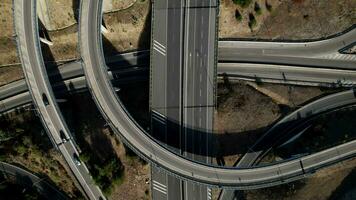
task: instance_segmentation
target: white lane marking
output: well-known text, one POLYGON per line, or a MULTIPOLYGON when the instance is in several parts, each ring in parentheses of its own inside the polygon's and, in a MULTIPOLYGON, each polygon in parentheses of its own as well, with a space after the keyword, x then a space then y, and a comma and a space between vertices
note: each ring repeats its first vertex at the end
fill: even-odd
POLYGON ((154 47, 165 53, 166 53, 166 50, 165 49, 161 47, 156 44, 153 44, 154 47))
POLYGON ((166 54, 160 50, 155 47, 152 48, 164 56, 166 56, 166 54))
POLYGON ((209 188, 207 188, 207 192, 208 200, 211 200, 211 189, 209 188))
POLYGON ((154 180, 153 181, 153 189, 154 189, 164 194, 167 194, 167 190, 166 186, 154 180))
POLYGON ((165 50, 167 48, 165 46, 158 42, 159 41, 154 40, 154 44, 155 44, 161 48, 165 50))

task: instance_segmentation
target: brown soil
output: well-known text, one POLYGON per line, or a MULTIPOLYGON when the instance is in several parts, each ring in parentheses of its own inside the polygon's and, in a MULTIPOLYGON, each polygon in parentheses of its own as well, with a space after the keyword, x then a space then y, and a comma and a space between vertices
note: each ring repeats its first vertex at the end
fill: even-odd
POLYGON ((45 60, 50 61, 57 61, 75 59, 79 58, 78 43, 78 35, 77 28, 78 30, 77 24, 74 25, 69 27, 65 29, 58 31, 51 31, 49 32, 49 36, 53 44, 52 46, 42 45, 43 46, 42 50, 45 60))
POLYGON ((127 156, 126 150, 123 144, 117 140, 112 138, 111 140, 117 154, 120 158, 122 162, 125 167, 125 175, 124 182, 119 186, 114 189, 112 195, 111 193, 110 199, 117 200, 143 200, 150 199, 149 189, 150 171, 150 166, 146 163, 136 156, 130 157, 132 156, 127 156))
POLYGON ((48 6, 48 11, 50 22, 50 26, 52 29, 50 30, 55 30, 70 26, 77 23, 77 22, 75 18, 74 11, 75 7, 79 5, 78 1, 74 0, 46 0, 46 2, 48 6))
POLYGON ((278 106, 268 97, 264 96, 242 82, 238 82, 235 84, 231 84, 231 89, 229 90, 223 83, 219 82, 218 85, 218 106, 215 118, 214 128, 218 134, 224 135, 219 138, 218 147, 219 151, 224 155, 225 165, 232 166, 236 161, 239 155, 245 152, 248 146, 252 145, 265 128, 280 116, 278 106))
POLYGON ((232 3, 232 0, 221 0, 220 35, 223 38, 245 38, 243 37, 252 38, 279 39, 311 39, 325 37, 342 31, 356 23, 356 12, 354 8, 356 7, 356 1, 344 0, 318 1, 312 0, 284 1, 260 0, 254 0, 260 4, 262 12, 260 15, 255 14, 253 2, 248 8, 242 8, 232 3), (251 30, 248 26, 248 13, 253 13, 258 24, 251 30), (235 9, 239 10, 243 18, 241 21, 235 19, 235 9), (270 13, 266 8, 266 1, 272 8, 270 13))
POLYGON ((252 145, 261 134, 278 118, 294 109, 299 105, 323 93, 319 88, 309 87, 289 86, 269 84, 258 85, 258 87, 263 89, 264 93, 260 92, 253 87, 251 87, 249 82, 238 81, 234 82, 228 82, 218 81, 218 105, 215 117, 214 128, 219 135, 216 148, 222 158, 218 156, 218 160, 223 158, 226 166, 232 166, 242 153, 246 152, 248 147, 252 145), (277 97, 283 99, 288 104, 283 106, 276 103, 281 99, 272 99, 277 96, 269 94, 278 94, 277 97))
POLYGON ((104 45, 107 51, 105 52, 108 54, 112 54, 116 52, 116 51, 121 52, 138 49, 145 49, 149 48, 150 30, 150 0, 141 0, 136 2, 133 6, 128 9, 104 15, 104 20, 108 30, 109 30, 109 33, 102 35, 105 37, 104 41, 104 45))
POLYGON ((21 66, 22 65, 17 65, 13 66, 5 67, 0 67, 0 86, 7 84, 12 82, 23 78, 23 72, 21 66))
POLYGON ((137 1, 140 1, 138 0, 112 0, 112 9, 115 10, 119 9, 123 9, 127 8, 137 1))
POLYGON ((13 27, 13 21, 12 4, 12 0, 2 0, 0 3, 0 25, 1 29, 0 34, 0 65, 10 64, 14 63, 18 63, 20 62, 17 56, 16 47, 16 43, 13 36, 15 35, 13 27))
POLYGON ((331 195, 338 187, 347 176, 355 169, 356 163, 356 159, 350 159, 352 160, 345 161, 324 169, 320 170, 310 177, 306 179, 283 185, 270 188, 255 190, 246 191, 245 194, 246 200, 268 199, 272 200, 281 198, 291 200, 296 200, 303 199, 307 200, 324 199, 328 199, 331 195))

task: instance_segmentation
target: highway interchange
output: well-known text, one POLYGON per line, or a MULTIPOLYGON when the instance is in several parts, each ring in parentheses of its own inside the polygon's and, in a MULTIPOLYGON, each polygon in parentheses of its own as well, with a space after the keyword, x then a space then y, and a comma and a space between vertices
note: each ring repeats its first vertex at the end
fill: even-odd
MULTIPOLYGON (((349 157, 356 153, 356 145, 354 141, 323 151, 297 159, 269 166, 245 169, 223 168, 201 164, 174 154, 164 147, 152 141, 152 138, 148 135, 133 121, 116 96, 108 74, 102 51, 100 28, 101 24, 101 1, 84 1, 81 5, 80 35, 81 51, 86 79, 93 97, 105 118, 116 132, 139 154, 157 166, 184 179, 194 180, 203 184, 238 188, 243 189, 264 187, 301 178, 319 168, 349 157)), ((100 196, 104 198, 97 186, 93 185, 84 165, 78 167, 74 162, 71 153, 78 153, 72 141, 63 144, 58 132, 61 130, 65 132, 67 137, 71 138, 70 133, 60 112, 53 94, 44 65, 39 44, 38 33, 35 12, 35 1, 14 1, 14 14, 19 52, 31 96, 52 141, 59 148, 84 190, 88 198, 96 199, 100 196), (43 93, 50 104, 44 101, 43 93)), ((238 62, 247 63, 266 63, 272 65, 279 65, 314 66, 324 68, 339 68, 339 70, 352 70, 355 62, 355 56, 336 53, 334 52, 354 42, 355 36, 353 30, 340 37, 320 42, 294 44, 265 42, 265 43, 242 41, 219 45, 219 56, 224 63, 238 62), (238 52, 247 52, 245 56, 238 52), (309 49, 303 53, 303 49, 309 49), (312 52, 320 52, 316 55, 312 52), (315 49, 324 49, 319 51, 315 49)), ((352 104, 355 98, 353 90, 342 94, 340 98, 352 104)))

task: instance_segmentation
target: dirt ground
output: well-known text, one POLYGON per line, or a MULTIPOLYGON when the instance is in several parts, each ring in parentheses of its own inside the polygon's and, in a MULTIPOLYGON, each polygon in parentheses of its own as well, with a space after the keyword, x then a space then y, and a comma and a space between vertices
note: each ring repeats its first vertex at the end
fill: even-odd
POLYGON ((79 1, 75 0, 46 0, 46 1, 48 8, 49 17, 51 30, 53 30, 62 29, 66 27, 71 26, 77 23, 77 20, 75 14, 74 14, 76 9, 79 5, 79 1))
POLYGON ((252 0, 252 3, 246 8, 242 8, 231 1, 233 0, 221 0, 220 27, 220 38, 253 38, 276 39, 314 39, 328 36, 342 31, 356 23, 356 12, 354 8, 356 7, 356 1, 344 0, 316 1, 318 0, 296 0, 284 1, 262 0, 252 0), (251 30, 248 25, 249 17, 249 13, 255 16, 257 23, 251 30), (254 2, 258 2, 261 9, 261 14, 257 14, 254 10, 254 2), (240 11, 242 17, 241 21, 237 20, 235 16, 236 8, 240 11), (267 5, 271 6, 271 11, 266 10, 267 5))
POLYGON ((2 0, 0 3, 0 25, 1 29, 0 34, 0 65, 16 63, 20 62, 17 56, 16 47, 16 43, 13 37, 15 34, 14 35, 13 23, 12 4, 12 0, 2 0))
POLYGON ((112 0, 112 10, 123 9, 125 9, 129 7, 139 0, 112 0))
POLYGON ((248 146, 252 145, 257 138, 278 118, 294 109, 299 105, 311 99, 320 95, 325 92, 315 87, 285 86, 286 85, 264 84, 257 86, 266 90, 263 94, 251 86, 249 82, 237 81, 224 83, 223 81, 218 81, 218 105, 214 120, 214 126, 216 133, 222 135, 218 138, 217 147, 218 154, 224 158, 219 157, 217 163, 220 163, 219 159, 223 159, 226 166, 232 166, 236 161, 240 155, 246 151, 248 146), (276 97, 271 94, 279 94, 278 98, 283 98, 286 105, 277 104, 278 99, 272 99, 276 97))
POLYGON ((48 32, 50 38, 53 43, 53 45, 52 46, 42 45, 42 49, 43 55, 45 60, 49 61, 53 61, 72 60, 79 58, 80 56, 78 48, 78 34, 77 30, 78 30, 77 24, 73 25, 60 31, 54 31, 48 32))
POLYGON ((4 67, 0 67, 0 86, 10 83, 17 80, 22 79, 24 75, 22 70, 21 65, 13 65, 15 66, 4 67))
POLYGON ((142 161, 139 157, 133 156, 134 157, 128 156, 126 152, 127 150, 122 143, 112 138, 111 140, 117 154, 120 158, 122 162, 125 167, 125 175, 124 182, 119 186, 114 189, 112 195, 111 193, 110 199, 115 200, 143 200, 150 199, 151 195, 150 194, 150 165, 142 161))
POLYGON ((107 49, 106 54, 112 54, 118 52, 123 52, 138 49, 145 49, 149 48, 150 30, 150 22, 151 20, 149 12, 150 12, 150 0, 139 0, 132 6, 128 9, 104 15, 104 20, 108 30, 109 30, 109 33, 103 35, 104 37, 104 47, 107 49))
POLYGON ((318 200, 329 199, 334 192, 341 189, 340 187, 354 187, 354 182, 347 186, 343 183, 346 177, 355 169, 356 163, 356 159, 351 159, 334 165, 330 167, 320 170, 314 174, 310 177, 306 179, 283 185, 270 188, 255 190, 245 191, 245 200, 251 200, 268 199, 272 200, 281 198, 291 200, 297 200, 301 199, 306 200, 318 200))

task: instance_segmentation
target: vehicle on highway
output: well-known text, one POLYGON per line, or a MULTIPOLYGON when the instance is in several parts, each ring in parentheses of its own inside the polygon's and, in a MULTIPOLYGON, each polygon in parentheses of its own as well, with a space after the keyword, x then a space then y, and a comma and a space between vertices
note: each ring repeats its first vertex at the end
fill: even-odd
POLYGON ((79 166, 81 165, 81 162, 78 155, 75 153, 73 153, 73 159, 76 165, 79 166))
POLYGON ((60 132, 60 136, 63 142, 64 143, 68 141, 70 139, 68 138, 67 138, 64 132, 63 131, 63 130, 58 131, 60 132))
POLYGON ((45 93, 43 93, 42 96, 43 103, 44 103, 46 107, 47 105, 48 107, 49 103, 48 99, 45 93))

